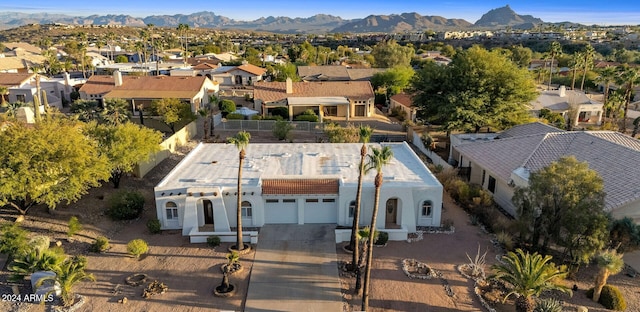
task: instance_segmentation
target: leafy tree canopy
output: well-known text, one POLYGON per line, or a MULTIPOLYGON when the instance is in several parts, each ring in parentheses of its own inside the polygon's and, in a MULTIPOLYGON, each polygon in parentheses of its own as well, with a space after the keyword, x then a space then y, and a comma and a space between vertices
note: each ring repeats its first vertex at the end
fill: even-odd
POLYGON ((190 121, 196 118, 195 114, 191 110, 191 105, 176 98, 165 98, 152 101, 151 110, 153 114, 161 117, 161 121, 171 128, 172 133, 175 133, 175 125, 179 122, 184 120, 186 121, 190 121))
POLYGON ((378 43, 373 49, 371 53, 374 60, 374 66, 380 68, 407 67, 409 67, 411 60, 415 53, 413 46, 401 46, 395 41, 391 40, 378 43))
POLYGON ((413 81, 411 89, 414 93, 413 102, 418 108, 418 117, 423 120, 442 125, 445 130, 477 131, 482 127, 489 126, 501 129, 507 128, 514 125, 527 122, 531 119, 527 111, 527 104, 536 96, 534 81, 527 70, 519 67, 498 51, 488 51, 478 46, 474 46, 467 50, 458 52, 448 66, 441 66, 434 63, 425 63, 424 67, 418 71, 413 81))
POLYGON ((0 201, 0 205, 9 205, 25 215, 29 208, 37 204, 45 204, 51 209, 55 209, 57 204, 64 201, 68 203, 78 200, 91 187, 99 186, 101 181, 109 179, 110 173, 110 167, 105 156, 98 153, 95 142, 82 133, 82 125, 77 121, 55 118, 46 118, 31 127, 21 123, 13 123, 0 132, 0 201))
POLYGON ((374 74, 371 79, 371 83, 374 89, 378 89, 381 88, 386 89, 387 96, 392 96, 396 94, 400 93, 409 86, 410 82, 416 72, 410 67, 395 67, 386 71, 374 74))

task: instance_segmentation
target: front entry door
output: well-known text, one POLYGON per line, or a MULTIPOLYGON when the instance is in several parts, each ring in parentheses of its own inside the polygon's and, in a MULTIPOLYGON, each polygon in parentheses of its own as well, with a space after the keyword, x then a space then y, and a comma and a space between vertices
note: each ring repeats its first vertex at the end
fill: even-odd
POLYGON ((385 208, 386 215, 385 224, 385 228, 393 228, 396 226, 397 212, 397 202, 398 202, 397 198, 393 198, 386 201, 386 210, 385 208))
POLYGON ((213 208, 212 203, 210 200, 203 200, 204 218, 205 224, 214 224, 213 212, 213 208))

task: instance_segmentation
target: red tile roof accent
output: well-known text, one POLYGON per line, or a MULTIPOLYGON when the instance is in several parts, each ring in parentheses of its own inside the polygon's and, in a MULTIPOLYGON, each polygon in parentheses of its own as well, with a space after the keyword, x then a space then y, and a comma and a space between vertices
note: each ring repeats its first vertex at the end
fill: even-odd
POLYGON ((339 181, 335 179, 270 179, 262 181, 262 195, 287 195, 310 194, 338 194, 339 186, 339 181))
POLYGON ((234 68, 229 71, 236 70, 241 70, 254 75, 257 76, 261 76, 266 73, 266 69, 250 64, 244 64, 234 68))
POLYGON ((329 97, 340 96, 349 98, 351 100, 366 100, 374 98, 374 93, 370 81, 329 81, 327 82, 292 82, 293 93, 286 93, 286 82, 256 82, 254 85, 254 98, 266 102, 280 101, 289 97, 329 97))
POLYGON ((0 86, 4 86, 9 87, 19 86, 29 80, 36 75, 32 73, 0 73, 0 86))
POLYGON ((411 108, 413 106, 412 101, 411 95, 404 93, 401 93, 394 95, 390 98, 403 106, 411 108))

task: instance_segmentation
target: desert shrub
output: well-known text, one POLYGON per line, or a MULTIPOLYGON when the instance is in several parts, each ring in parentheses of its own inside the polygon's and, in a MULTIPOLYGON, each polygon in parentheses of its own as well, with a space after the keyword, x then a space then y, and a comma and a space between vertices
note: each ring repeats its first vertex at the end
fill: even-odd
POLYGON ((230 113, 226 115, 226 119, 231 120, 242 120, 244 119, 244 115, 237 113, 230 113))
POLYGON ((72 237, 80 231, 82 230, 82 226, 77 217, 76 216, 72 216, 69 220, 68 225, 68 229, 67 233, 68 237, 72 237))
POLYGON ((276 121, 273 127, 272 134, 279 140, 284 140, 289 138, 290 131, 294 128, 293 127, 289 122, 279 120, 281 121, 276 121))
POLYGON ((245 92, 244 97, 245 101, 250 101, 252 100, 251 95, 252 94, 246 93, 245 92))
POLYGON ((214 248, 220 245, 221 241, 220 237, 215 235, 207 237, 207 243, 210 247, 214 247, 214 248))
POLYGON ((157 219, 152 219, 147 221, 147 227, 150 233, 155 234, 157 234, 161 232, 161 225, 159 220, 157 219))
POLYGON ((5 224, 0 227, 0 252, 8 255, 13 256, 24 253, 29 250, 28 246, 27 231, 21 228, 19 224, 15 223, 5 224))
POLYGON ((148 245, 144 240, 140 239, 134 239, 127 243, 127 251, 128 253, 136 258, 138 258, 143 254, 147 253, 148 251, 148 245))
POLYGON ((389 236, 390 235, 386 232, 384 232, 380 231, 377 236, 376 241, 373 243, 376 245, 384 245, 388 242, 389 236))
POLYGON ((407 114, 401 107, 395 106, 397 107, 392 108, 389 113, 391 117, 395 117, 400 121, 404 121, 405 117, 406 119, 407 114))
POLYGON ((512 238, 511 234, 508 233, 504 231, 501 231, 496 234, 496 240, 508 251, 509 251, 513 250, 514 244, 513 238, 512 238))
POLYGON ((561 312, 563 311, 562 304, 561 302, 553 298, 544 298, 546 299, 541 299, 536 302, 536 305, 534 309, 534 312, 561 312))
POLYGON ((427 132, 426 132, 421 135, 421 140, 423 144, 425 147, 426 148, 432 151, 436 149, 436 145, 437 143, 435 139, 427 132))
POLYGON ((320 119, 318 117, 314 111, 310 109, 306 110, 301 114, 295 117, 294 120, 299 121, 303 121, 316 122, 320 119))
POLYGON ((32 250, 38 250, 42 252, 43 251, 49 249, 50 243, 50 239, 48 236, 38 235, 39 236, 35 236, 29 240, 28 245, 29 249, 32 250))
POLYGON ((328 137, 329 143, 357 143, 360 141, 359 132, 359 128, 357 128, 351 124, 346 127, 343 127, 337 124, 333 123, 326 124, 326 125, 324 130, 328 137))
POLYGON ((617 249, 618 253, 623 253, 637 250, 640 245, 640 226, 637 226, 631 218, 626 217, 622 219, 612 220, 609 227, 610 229, 609 235, 610 239, 609 247, 617 249))
MULTIPOLYGON (((273 120, 277 121, 282 120, 288 120, 288 116, 286 119, 281 117, 281 116, 276 115, 274 116, 265 116, 260 118, 260 120, 273 120)), ((258 116, 256 115, 255 115, 253 116, 258 116)))
POLYGON ((219 103, 219 109, 224 113, 231 113, 235 111, 236 111, 236 105, 234 101, 227 99, 223 100, 219 103))
POLYGON ((270 110, 270 112, 272 116, 279 116, 283 119, 289 120, 289 112, 288 108, 284 106, 279 106, 281 107, 277 107, 270 110))
MULTIPOLYGON (((605 285, 602 289, 600 298, 598 302, 606 308, 611 310, 622 311, 626 310, 627 305, 622 294, 618 288, 614 286, 610 285, 605 285)), ((590 288, 586 294, 588 298, 593 298, 594 289, 590 288)))
POLYGON ((95 240, 91 245, 90 250, 93 252, 100 253, 98 252, 103 252, 109 249, 109 241, 106 237, 102 236, 98 236, 95 240))
POLYGON ((144 206, 144 198, 140 192, 134 191, 122 191, 115 194, 110 198, 109 203, 109 208, 106 213, 112 218, 116 220, 128 220, 133 219, 138 217, 142 211, 144 206))
POLYGON ((459 180, 458 175, 458 170, 455 168, 448 168, 436 173, 436 175, 437 179, 441 182, 447 191, 450 192, 450 189, 449 184, 453 182, 451 181, 459 180))
POLYGON ((86 269, 87 263, 88 262, 86 257, 81 255, 74 255, 68 260, 72 263, 76 264, 78 268, 83 270, 86 269))

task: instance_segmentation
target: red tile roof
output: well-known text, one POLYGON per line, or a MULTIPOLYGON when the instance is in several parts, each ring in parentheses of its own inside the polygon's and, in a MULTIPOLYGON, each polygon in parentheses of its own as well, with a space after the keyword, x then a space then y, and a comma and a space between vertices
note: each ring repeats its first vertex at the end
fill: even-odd
POLYGON ((346 97, 352 100, 366 100, 374 98, 374 94, 373 89, 369 81, 332 81, 328 82, 293 82, 293 93, 286 93, 286 82, 256 82, 254 85, 254 98, 266 102, 280 101, 289 97, 346 97))
POLYGON ((339 181, 334 179, 270 179, 268 180, 263 180, 262 185, 262 194, 267 195, 288 195, 311 194, 338 194, 339 186, 339 181))
POLYGON ((201 90, 202 86, 207 78, 203 76, 193 77, 150 76, 140 77, 123 75, 123 85, 116 88, 113 76, 93 75, 79 90, 88 94, 102 94, 109 93, 107 97, 116 98, 164 98, 168 97, 185 98, 190 98, 194 96, 201 90))
POLYGON ((231 69, 234 70, 241 70, 254 75, 257 76, 261 76, 266 73, 266 69, 250 64, 244 64, 231 69))
POLYGON ((31 78, 36 75, 32 73, 0 73, 0 86, 10 87, 19 86, 31 79, 31 78))
POLYGON ((395 101, 400 104, 406 107, 410 107, 409 108, 413 106, 411 97, 409 94, 403 93, 398 93, 400 94, 393 95, 391 98, 391 100, 395 101))

